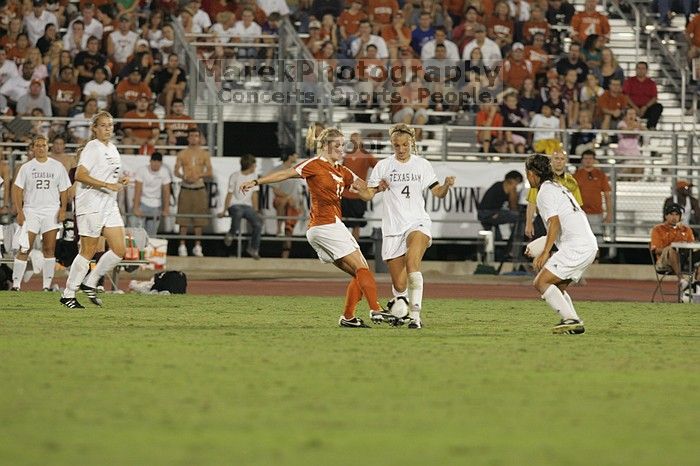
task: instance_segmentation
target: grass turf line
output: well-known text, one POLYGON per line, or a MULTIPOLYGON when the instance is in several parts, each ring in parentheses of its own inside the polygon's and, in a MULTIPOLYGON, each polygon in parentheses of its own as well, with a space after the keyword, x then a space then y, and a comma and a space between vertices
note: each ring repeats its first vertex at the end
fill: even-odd
POLYGON ((583 336, 559 336, 548 333, 557 319, 542 301, 428 300, 425 304, 425 328, 416 332, 406 328, 338 329, 342 298, 158 296, 104 296, 105 307, 74 311, 59 308, 56 293, 0 293, 0 464, 261 464, 389 465, 462 464, 620 464, 694 464, 700 456, 698 418, 698 314, 693 305, 575 303, 588 329, 583 336))

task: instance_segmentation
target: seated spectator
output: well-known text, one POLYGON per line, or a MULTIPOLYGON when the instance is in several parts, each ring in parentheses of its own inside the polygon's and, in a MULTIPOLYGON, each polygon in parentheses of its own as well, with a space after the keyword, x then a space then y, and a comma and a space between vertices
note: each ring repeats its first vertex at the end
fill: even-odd
POLYGON ((688 49, 688 59, 692 60, 700 56, 700 14, 695 14, 692 19, 687 25, 685 31, 685 35, 689 46, 688 49))
POLYGON ((17 66, 13 60, 7 59, 7 55, 5 49, 2 47, 0 47, 0 87, 6 83, 10 79, 14 77, 19 76, 19 71, 17 66))
POLYGON ((405 24, 404 15, 402 11, 398 9, 393 15, 391 24, 384 25, 381 30, 381 36, 384 40, 388 49, 390 58, 398 58, 398 49, 410 46, 412 36, 410 27, 405 24))
POLYGON ((168 145, 188 146, 188 132, 192 129, 196 129, 196 124, 188 121, 192 121, 191 117, 185 114, 185 106, 183 100, 175 98, 171 106, 172 112, 166 116, 166 120, 182 120, 182 122, 165 123, 165 127, 167 134, 167 141, 168 145))
POLYGON ((465 46, 475 37, 475 29, 479 23, 480 25, 478 11, 474 6, 470 5, 466 9, 464 21, 456 26, 452 31, 452 39, 457 45, 459 50, 464 50, 465 46))
POLYGON ((93 116, 98 112, 98 107, 96 99, 90 97, 85 100, 84 107, 84 111, 75 115, 68 124, 68 132, 73 142, 81 145, 87 143, 91 138, 91 132, 90 128, 93 116))
MULTIPOLYGON (((629 133, 620 133, 618 136, 618 144, 615 152, 617 156, 626 157, 635 157, 637 158, 641 156, 641 149, 639 143, 640 131, 644 130, 638 119, 635 108, 627 108, 623 119, 617 125, 617 129, 622 130, 629 130, 629 133)), ((643 169, 634 169, 634 173, 643 173, 643 169)))
POLYGON ((339 31, 341 42, 341 51, 345 51, 346 54, 352 42, 355 38, 359 31, 361 21, 367 19, 367 15, 363 10, 363 0, 354 0, 350 3, 350 7, 342 12, 338 18, 337 23, 339 27, 339 31))
POLYGON ((540 5, 533 4, 531 11, 531 18, 522 25, 522 34, 524 42, 528 44, 533 44, 535 35, 538 34, 542 34, 545 42, 549 36, 549 32, 550 28, 549 24, 546 20, 544 12, 540 5))
MULTIPOLYGON (((31 63, 27 63, 21 70, 21 74, 10 78, 0 88, 0 94, 4 95, 7 99, 9 104, 14 107, 19 99, 23 96, 28 93, 32 80, 32 76, 34 69, 34 65, 31 63)), ((50 102, 49 104, 49 110, 50 108, 50 102)))
POLYGON ((309 35, 305 40, 305 44, 309 50, 312 55, 318 54, 323 43, 321 36, 321 25, 320 21, 314 20, 309 23, 309 35))
POLYGON ((102 68, 105 73, 105 77, 107 77, 105 66, 107 61, 106 57, 100 52, 100 43, 98 37, 92 36, 87 41, 86 49, 77 54, 74 61, 78 76, 77 82, 79 86, 84 86, 90 81, 95 79, 95 70, 98 68, 102 68))
POLYGON ((675 203, 684 208, 684 211, 681 217, 681 222, 694 226, 694 234, 700 224, 700 204, 697 198, 693 196, 691 191, 692 185, 686 180, 677 180, 672 196, 665 199, 664 208, 665 209, 675 203))
POLYGON ((583 86, 581 87, 579 99, 581 111, 587 110, 592 112, 595 111, 599 97, 606 91, 599 85, 596 75, 593 73, 589 73, 583 86))
POLYGON ((545 40, 544 35, 540 33, 536 33, 534 36, 532 45, 525 46, 525 58, 533 64, 533 72, 536 76, 537 82, 543 81, 544 74, 550 67, 550 60, 548 52, 545 49, 545 40))
POLYGON ((92 98, 96 99, 98 108, 100 110, 109 110, 112 106, 112 98, 115 88, 111 82, 107 80, 107 73, 104 67, 97 67, 94 72, 94 79, 86 83, 83 89, 83 95, 87 98, 92 98))
POLYGON ((529 0, 508 0, 508 2, 510 13, 510 17, 517 23, 524 23, 530 20, 531 14, 531 8, 529 0))
POLYGON ((169 24, 164 25, 162 30, 163 34, 162 38, 158 40, 156 45, 154 48, 163 56, 174 52, 173 47, 175 39, 175 35, 173 27, 169 24))
POLYGON ((26 60, 29 49, 31 45, 28 38, 27 34, 23 33, 20 33, 17 38, 17 41, 14 47, 7 49, 7 57, 15 62, 17 66, 21 66, 26 60))
POLYGON ((74 71, 72 67, 66 66, 61 69, 60 74, 60 80, 51 84, 49 88, 49 96, 51 99, 55 116, 69 116, 71 110, 81 99, 81 88, 75 83, 74 76, 74 71))
POLYGON ((503 84, 516 90, 520 90, 525 79, 534 79, 534 69, 532 63, 528 60, 524 58, 524 46, 519 42, 515 42, 512 47, 510 56, 503 62, 503 84))
POLYGON ((521 223, 522 219, 519 206, 519 187, 524 181, 523 175, 517 171, 510 171, 505 176, 505 180, 494 183, 484 194, 477 206, 477 218, 485 229, 495 228, 495 239, 498 241, 503 239, 499 225, 506 224, 516 224, 521 223))
POLYGON ((648 69, 648 64, 645 62, 639 62, 636 66, 636 76, 625 79, 622 91, 627 97, 629 106, 636 110, 637 114, 647 121, 646 125, 648 129, 655 129, 664 107, 658 102, 657 95, 657 85, 653 79, 647 77, 648 69))
POLYGON ((452 24, 456 26, 461 24, 465 14, 465 0, 447 0, 443 2, 445 9, 451 20, 452 24))
POLYGON ((152 92, 148 85, 142 81, 140 68, 133 68, 126 79, 121 80, 116 87, 116 104, 118 117, 121 117, 129 110, 135 107, 137 100, 141 94, 145 94, 150 99, 152 92))
POLYGON ((207 32, 212 24, 210 16, 201 8, 201 0, 190 0, 187 5, 188 11, 192 14, 192 18, 193 22, 197 25, 202 32, 207 32))
POLYGON ((494 7, 494 13, 487 21, 487 27, 488 37, 494 41, 501 49, 508 47, 513 42, 514 30, 514 23, 510 17, 510 11, 508 4, 505 0, 498 0, 494 7))
MULTIPOLYGON (((654 254, 656 261, 655 268, 660 272, 672 272, 678 277, 678 285, 681 291, 685 290, 689 285, 688 281, 684 278, 681 266, 685 259, 685 254, 682 255, 670 245, 675 242, 694 242, 695 238, 694 234, 690 227, 680 222, 685 209, 681 205, 673 203, 664 207, 664 222, 653 227, 651 233, 650 249, 654 254)), ((697 271, 695 271, 695 280, 698 279, 697 271)))
POLYGON ((561 94, 560 88, 557 86, 552 86, 549 92, 549 99, 544 102, 543 105, 545 104, 549 106, 552 111, 553 116, 559 119, 561 128, 566 128, 566 120, 568 109, 568 102, 562 99, 561 94))
POLYGON ((596 11, 598 0, 585 0, 584 11, 575 13, 571 21, 571 26, 574 33, 574 37, 580 44, 584 43, 587 37, 591 34, 596 34, 605 38, 607 43, 610 37, 610 26, 606 16, 596 11))
POLYGON ((597 113, 597 120, 600 122, 599 127, 602 129, 609 129, 617 126, 617 124, 624 116, 624 111, 628 108, 627 99, 622 92, 622 85, 619 79, 615 78, 610 81, 610 89, 604 92, 598 100, 597 113))
POLYGON ((107 42, 107 56, 112 62, 114 66, 114 74, 118 74, 121 68, 125 66, 133 52, 137 41, 139 37, 138 34, 130 30, 131 24, 129 17, 125 15, 119 16, 118 29, 113 31, 109 36, 107 42))
POLYGON ((566 104, 566 108, 565 123, 567 127, 575 124, 578 119, 580 86, 577 83, 577 76, 575 70, 569 69, 564 77, 563 83, 561 87, 562 99, 566 104))
POLYGON ((529 117, 526 111, 518 106, 518 96, 516 92, 510 92, 504 98, 504 102, 501 107, 501 111, 503 118, 503 124, 505 131, 505 139, 508 144, 508 151, 511 153, 524 153, 528 143, 529 132, 521 131, 517 131, 518 128, 525 128, 529 127, 529 117))
POLYGON ((530 118, 541 111, 542 101, 539 94, 535 88, 534 81, 532 78, 528 78, 523 81, 522 89, 519 95, 519 100, 518 105, 522 108, 527 111, 530 118))
POLYGON ((162 166, 162 153, 154 152, 147 167, 137 171, 135 178, 133 213, 136 218, 135 225, 145 229, 149 237, 156 237, 159 228, 161 216, 169 216, 171 178, 169 170, 162 166))
POLYGON ((80 20, 74 20, 71 24, 70 34, 66 34, 63 39, 63 48, 71 53, 72 56, 74 57, 80 52, 87 48, 87 42, 89 38, 84 32, 84 23, 80 20))
POLYGON ((479 24, 474 27, 475 39, 468 43, 463 50, 462 57, 464 60, 468 60, 474 48, 480 48, 483 58, 485 64, 490 67, 500 62, 502 58, 500 47, 492 40, 486 37, 486 30, 484 26, 479 24))
POLYGON ((73 154, 69 154, 65 152, 65 139, 60 135, 54 137, 51 146, 51 151, 49 155, 52 158, 60 162, 65 168, 67 172, 76 167, 77 165, 77 157, 73 154))
MULTIPOLYGON (((400 89, 401 101, 398 103, 392 103, 391 110, 393 123, 404 123, 410 125, 425 125, 428 121, 428 115, 427 111, 428 105, 428 98, 422 94, 422 89, 421 84, 417 81, 412 81, 407 83, 400 89)), ((416 133, 416 138, 420 139, 417 128, 416 133)))
MULTIPOLYGON (((279 36, 279 29, 282 19, 279 13, 274 10, 268 17, 267 22, 262 27, 263 35, 270 36, 279 36)), ((265 50, 265 55, 268 60, 272 60, 274 58, 276 50, 270 47, 265 50)), ((277 43, 277 38, 266 37, 262 39, 264 44, 273 44, 277 43)), ((286 3, 282 2, 282 4, 286 6, 286 3)), ((342 39, 337 39, 342 43, 342 39)))
POLYGON ((272 13, 277 13, 281 18, 290 14, 290 9, 287 4, 286 0, 258 0, 258 5, 268 17, 268 21, 272 13))
POLYGON ((25 13, 24 20, 24 28, 27 33, 31 47, 35 45, 40 37, 44 34, 46 25, 50 23, 58 26, 59 24, 57 17, 52 13, 46 10, 44 0, 32 0, 32 10, 25 13))
POLYGON ((553 131, 561 128, 560 123, 560 119, 553 115, 552 110, 546 102, 541 106, 541 113, 535 114, 530 123, 530 127, 542 130, 533 132, 533 148, 535 152, 551 155, 556 151, 561 150, 560 133, 553 131))
POLYGON ((43 58, 38 48, 32 46, 28 51, 27 55, 27 59, 25 63, 30 61, 34 66, 34 70, 32 75, 32 79, 39 80, 43 82, 49 78, 49 74, 47 66, 44 63, 43 58))
POLYGON ((600 67, 602 63, 602 51, 605 45, 605 37, 596 34, 592 34, 587 37, 587 40, 583 43, 581 51, 584 60, 591 71, 600 67))
MULTIPOLYGON (((243 17, 243 12, 245 9, 249 9, 253 12, 254 16, 254 20, 257 24, 262 26, 267 20, 267 16, 264 10, 257 5, 256 0, 240 0, 240 1, 234 13, 238 19, 243 17)), ((329 10, 320 12, 319 16, 316 16, 317 19, 322 19, 323 15, 329 13, 336 17, 338 16, 339 12, 335 13, 329 10)), ((330 0, 335 1, 337 0, 330 0)))
POLYGON ((569 3, 568 0, 549 0, 548 9, 547 7, 546 16, 547 20, 550 25, 567 26, 571 25, 572 19, 576 12, 574 6, 569 3))
MULTIPOLYGON (((192 13, 187 8, 183 8, 180 12, 176 20, 178 22, 185 34, 200 34, 203 32, 201 28, 198 24, 194 22, 192 13)), ((194 38, 190 37, 186 39, 193 42, 194 38)))
POLYGON ((322 19, 321 22, 320 36, 324 42, 330 42, 333 46, 336 51, 339 44, 339 36, 334 16, 330 14, 325 14, 322 19))
POLYGON ((610 86, 610 81, 613 79, 617 79, 623 82, 624 80, 624 72, 619 65, 615 56, 610 48, 604 47, 601 53, 601 64, 600 68, 592 70, 596 76, 603 89, 608 90, 610 86))
POLYGON ((418 27, 420 23, 421 16, 425 13, 430 14, 431 24, 433 27, 444 26, 448 32, 451 28, 450 18, 445 16, 443 13, 442 5, 434 0, 420 0, 420 8, 413 8, 412 12, 409 13, 408 25, 418 27))
POLYGON ((567 56, 562 58, 557 62, 556 67, 557 73, 561 76, 565 76, 569 69, 573 69, 576 70, 578 83, 583 83, 589 71, 588 67, 581 57, 580 52, 580 45, 576 43, 572 43, 570 46, 569 52, 567 56))
POLYGON ((38 39, 36 46, 39 50, 42 55, 45 55, 48 51, 51 45, 51 43, 58 40, 58 29, 56 25, 52 23, 48 23, 45 28, 44 36, 38 39))
MULTIPOLYGON (((209 32, 215 36, 219 42, 226 43, 230 42, 231 38, 235 36, 235 31, 234 27, 236 22, 236 18, 234 13, 230 11, 222 11, 216 15, 216 23, 214 23, 209 32)), ((150 42, 152 49, 153 47, 153 41, 150 42)), ((227 47, 225 50, 229 50, 227 47)))
MULTIPOLYGON (((44 136, 48 140, 51 135, 51 123, 46 120, 32 120, 32 129, 29 135, 29 139, 32 139, 36 136, 44 136)), ((45 115, 44 111, 40 108, 35 108, 31 110, 29 115, 33 117, 44 117, 45 115)))
MULTIPOLYGON (((80 11, 81 14, 69 24, 67 35, 71 34, 73 21, 82 21, 84 28, 84 35, 88 37, 95 37, 99 40, 102 40, 104 32, 104 26, 96 17, 97 10, 95 4, 90 2, 81 2, 80 11)), ((156 11, 152 14, 155 15, 156 11)))
POLYGON ((386 59, 389 55, 387 46, 383 38, 380 37, 371 33, 371 26, 368 20, 362 20, 360 23, 357 39, 356 37, 351 44, 350 51, 351 56, 355 58, 364 58, 367 50, 367 45, 373 44, 377 50, 377 58, 386 59))
MULTIPOLYGON (((23 29, 22 17, 15 17, 10 19, 9 23, 7 27, 6 34, 0 38, 0 46, 8 50, 14 48, 16 44, 17 38, 23 29)), ((6 16, 6 18, 11 18, 11 16, 6 16)))
POLYGON ((52 116, 52 108, 50 98, 45 95, 43 82, 38 80, 32 80, 29 88, 29 92, 21 97, 17 102, 16 110, 18 115, 30 115, 35 108, 38 108, 42 110, 44 116, 52 116))
MULTIPOLYGON (((260 42, 260 37, 262 34, 262 30, 259 24, 254 21, 254 9, 247 7, 242 10, 241 20, 236 22, 234 26, 234 30, 235 42, 254 43, 260 42)), ((237 49, 237 54, 238 58, 255 58, 258 54, 258 49, 254 47, 242 47, 237 49)))
MULTIPOLYGON (((481 105, 480 111, 476 115, 476 126, 499 128, 503 127, 503 116, 498 110, 498 105, 490 102, 486 102, 481 105)), ((481 146, 481 151, 488 154, 491 150, 491 145, 499 141, 503 141, 503 132, 496 129, 487 129, 477 131, 476 136, 476 140, 481 146)))
POLYGON ((583 110, 579 112, 578 122, 574 127, 577 131, 571 134, 571 154, 581 155, 585 151, 595 149, 596 133, 592 131, 585 131, 594 129, 593 124, 592 111, 588 110, 583 110))
POLYGON ((423 46, 428 42, 435 38, 435 29, 432 24, 432 18, 430 13, 422 12, 418 22, 418 26, 413 29, 411 37, 411 46, 417 55, 420 56, 423 46))
POLYGON ((357 60, 356 69, 356 74, 357 80, 355 85, 355 89, 359 96, 358 103, 368 108, 372 107, 377 92, 385 83, 387 79, 388 73, 385 60, 378 57, 377 47, 372 44, 366 45, 366 51, 363 58, 357 60))
POLYGON ((153 112, 149 110, 150 100, 150 96, 143 93, 139 95, 136 105, 136 109, 125 113, 123 117, 125 120, 134 119, 148 119, 153 121, 144 122, 138 121, 124 121, 121 126, 124 131, 125 136, 122 142, 125 145, 136 145, 140 146, 147 145, 155 145, 160 133, 158 118, 153 112))
POLYGON ((444 45, 447 59, 456 61, 460 59, 460 54, 456 44, 453 42, 447 39, 447 33, 444 26, 437 26, 435 29, 435 38, 425 43, 421 51, 421 59, 424 60, 432 58, 435 56, 435 51, 436 45, 444 45))
POLYGON ((158 101, 165 107, 166 113, 169 113, 172 103, 174 99, 184 99, 187 83, 186 72, 180 67, 178 54, 170 54, 168 57, 167 66, 159 71, 151 83, 151 88, 158 96, 158 101))

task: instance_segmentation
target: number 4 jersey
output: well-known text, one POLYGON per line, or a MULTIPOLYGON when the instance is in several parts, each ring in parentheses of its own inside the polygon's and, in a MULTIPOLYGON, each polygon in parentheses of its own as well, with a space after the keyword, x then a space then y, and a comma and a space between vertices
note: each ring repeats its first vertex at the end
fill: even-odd
POLYGON ((23 190, 24 204, 24 208, 37 211, 54 211, 59 209, 60 205, 60 193, 70 188, 71 184, 67 173, 62 163, 52 158, 49 158, 43 162, 33 159, 21 166, 14 184, 23 190))
POLYGON ((413 155, 405 162, 400 162, 393 156, 381 160, 373 169, 368 181, 368 186, 374 188, 378 186, 381 180, 385 180, 389 185, 388 190, 384 192, 383 200, 384 206, 384 213, 382 217, 382 232, 384 236, 400 235, 417 223, 426 222, 426 227, 430 227, 430 219, 425 209, 425 201, 423 197, 423 191, 427 188, 432 188, 439 184, 437 177, 430 162, 419 156, 413 155))

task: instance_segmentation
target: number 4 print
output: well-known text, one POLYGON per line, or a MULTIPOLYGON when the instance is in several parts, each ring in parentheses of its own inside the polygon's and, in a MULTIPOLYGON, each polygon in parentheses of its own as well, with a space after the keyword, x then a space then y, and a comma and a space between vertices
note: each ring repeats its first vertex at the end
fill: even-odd
POLYGON ((410 193, 409 186, 407 185, 401 190, 401 194, 406 195, 404 196, 408 199, 410 199, 410 193))

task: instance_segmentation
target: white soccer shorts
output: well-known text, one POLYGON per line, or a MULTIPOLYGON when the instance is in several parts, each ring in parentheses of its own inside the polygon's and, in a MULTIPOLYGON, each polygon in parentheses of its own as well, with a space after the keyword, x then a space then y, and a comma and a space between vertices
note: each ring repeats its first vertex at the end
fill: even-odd
POLYGON ((569 249, 563 249, 554 253, 545 264, 545 268, 562 280, 571 280, 578 283, 587 268, 594 262, 597 254, 597 249, 590 249, 582 251, 573 251, 569 249))
POLYGON ((332 263, 352 253, 360 248, 357 242, 342 222, 336 222, 336 223, 317 226, 312 227, 308 229, 306 235, 310 244, 316 251, 320 260, 326 263, 332 263))
POLYGON ((62 225, 57 221, 58 209, 54 210, 41 210, 25 209, 25 220, 27 224, 27 229, 28 231, 39 235, 50 231, 59 229, 62 225))
POLYGON ((382 257, 385 261, 406 255, 407 249, 407 238, 411 232, 418 231, 428 236, 429 240, 428 247, 432 244, 431 222, 427 221, 423 221, 412 225, 401 235, 383 236, 382 249, 382 257))
POLYGON ((101 236, 102 230, 104 228, 119 227, 124 227, 124 223, 121 214, 117 209, 104 212, 100 212, 78 215, 77 218, 78 233, 80 236, 95 237, 101 236))

